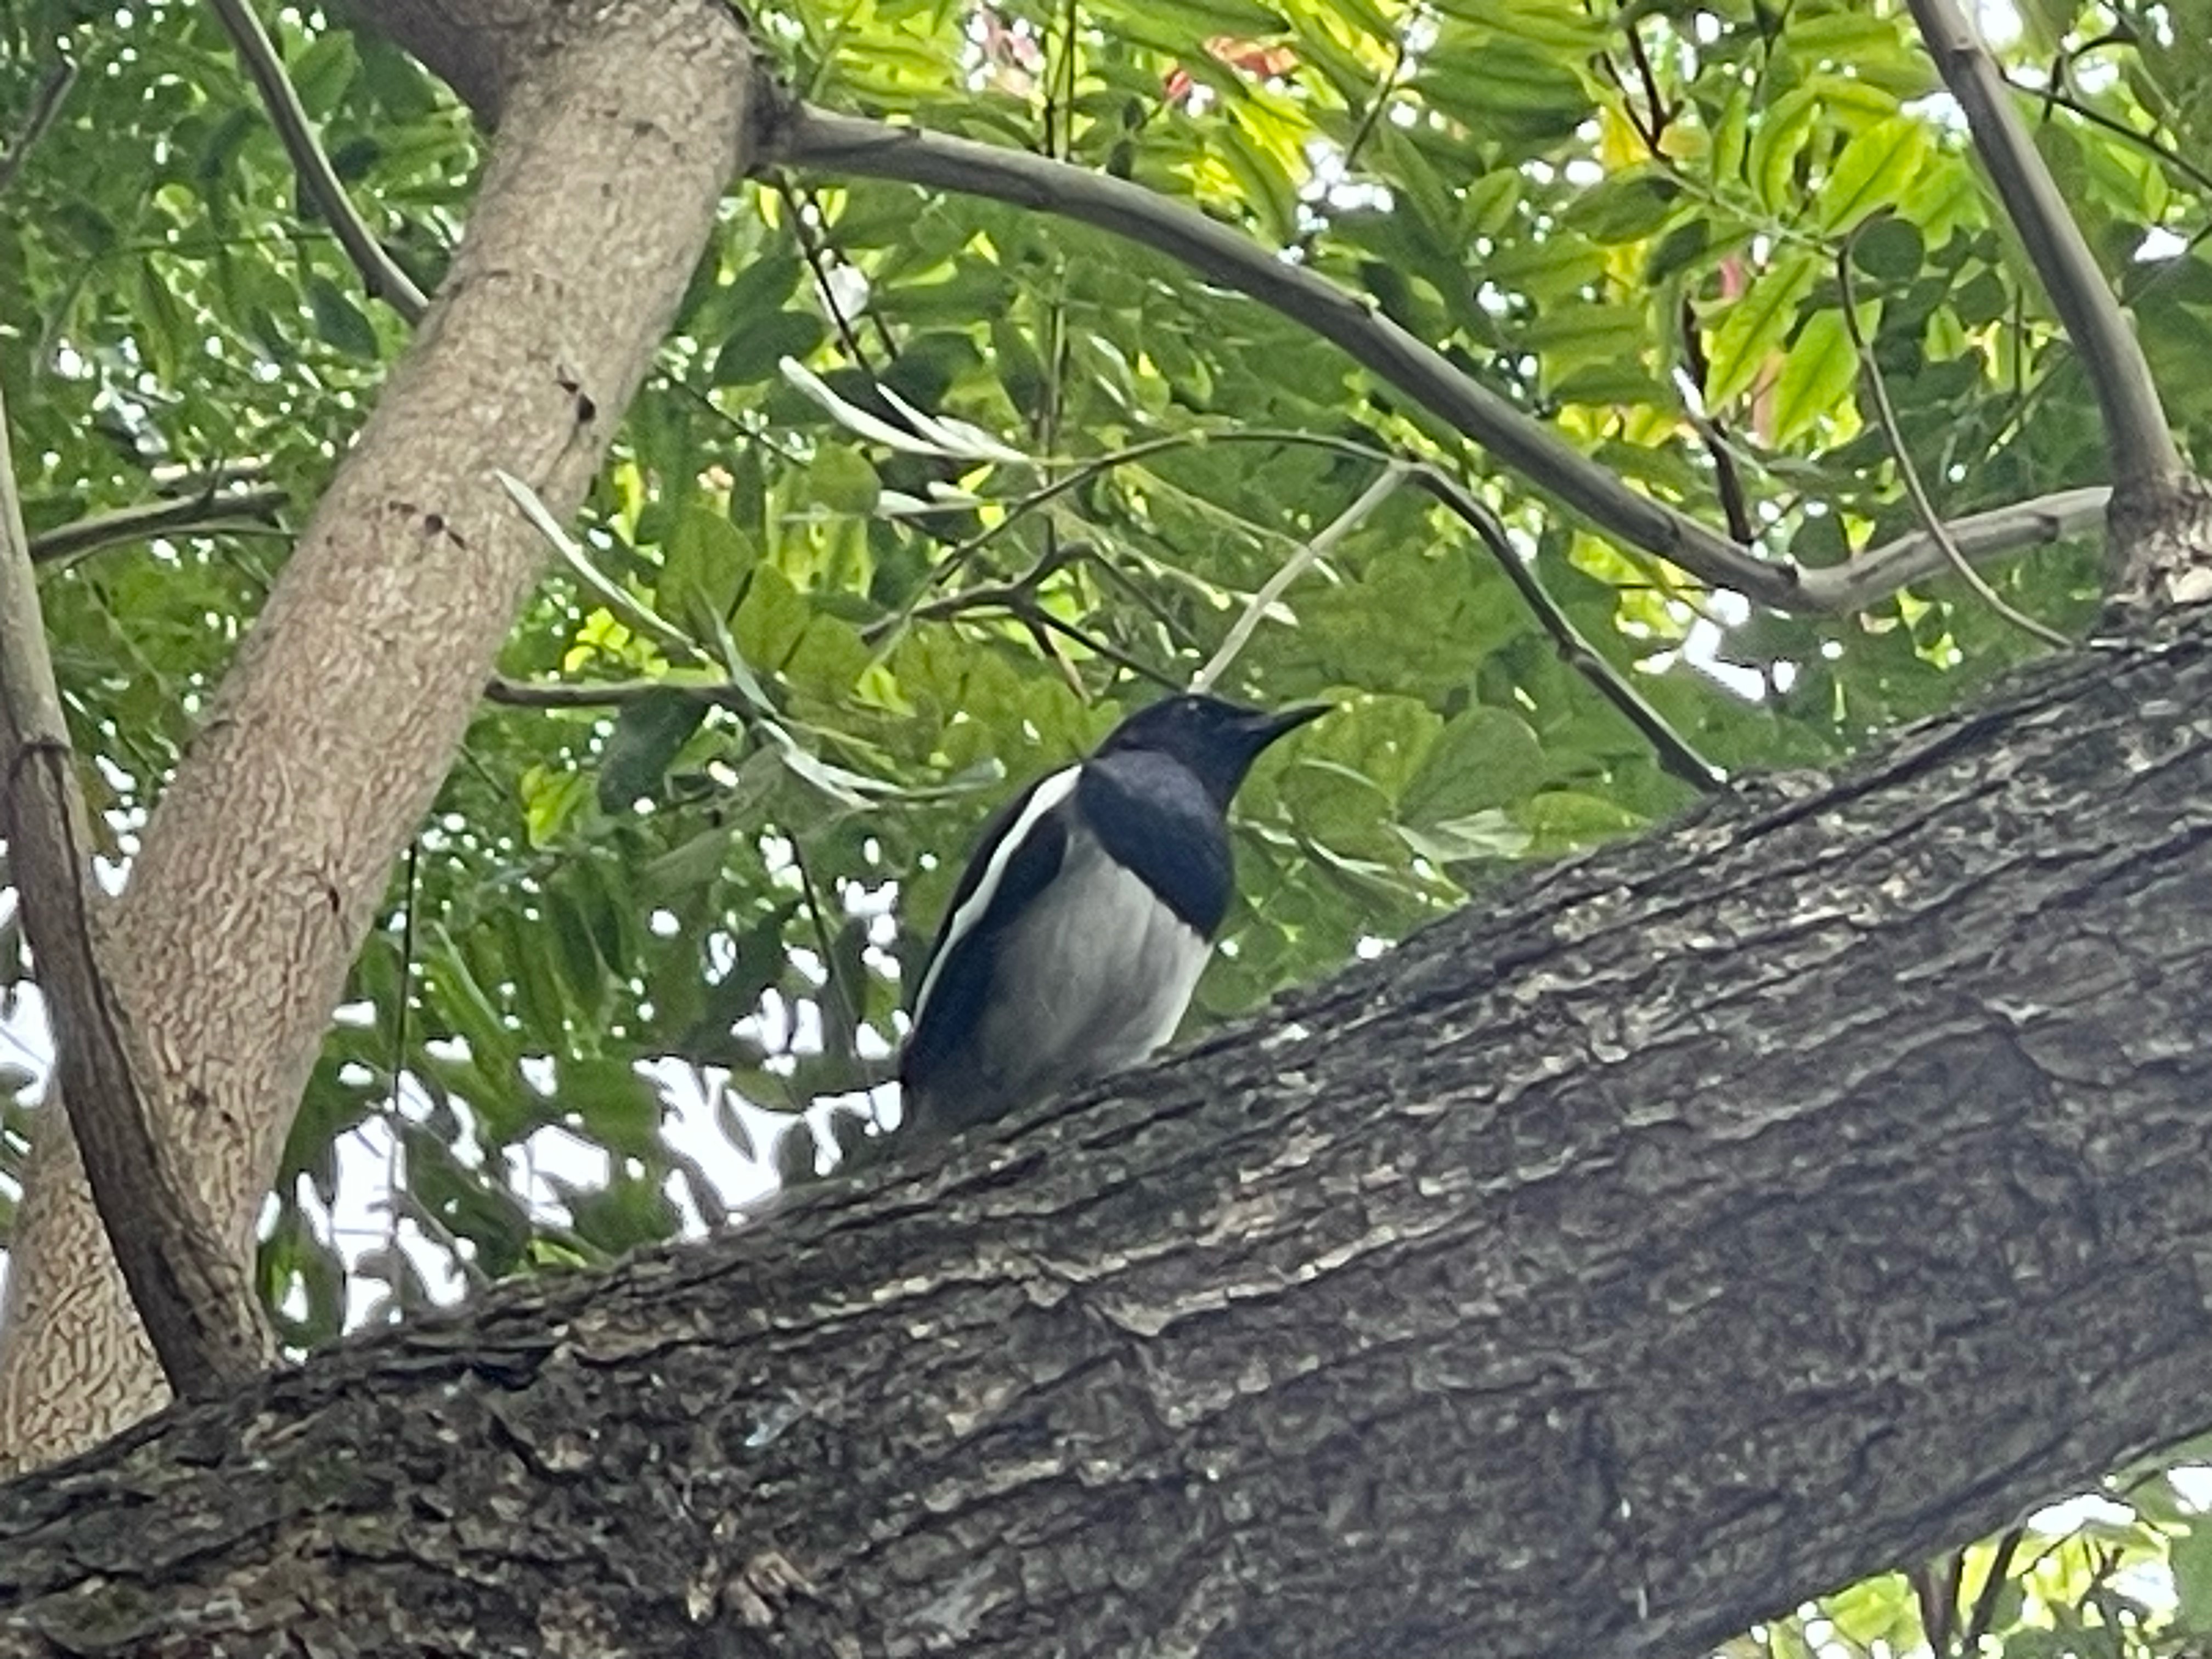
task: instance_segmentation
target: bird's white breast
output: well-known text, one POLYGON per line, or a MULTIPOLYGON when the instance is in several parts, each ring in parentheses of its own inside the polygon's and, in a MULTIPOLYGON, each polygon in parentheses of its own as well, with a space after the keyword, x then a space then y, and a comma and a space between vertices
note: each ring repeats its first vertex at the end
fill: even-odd
POLYGON ((1165 1042, 1178 1025, 1209 954, 1209 942, 1173 913, 1139 878, 1107 855, 1095 836, 1079 823, 1073 825, 1060 872, 1002 944, 982 1036, 983 1051, 1008 1058, 999 1082, 1021 1098, 1046 1094, 1133 1064, 1165 1042))

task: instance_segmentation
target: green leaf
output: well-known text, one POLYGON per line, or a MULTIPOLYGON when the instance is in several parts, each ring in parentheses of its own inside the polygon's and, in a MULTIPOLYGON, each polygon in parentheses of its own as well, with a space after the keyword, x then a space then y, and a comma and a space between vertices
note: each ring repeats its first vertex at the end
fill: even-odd
POLYGON ((1683 195, 1680 185, 1673 176, 1655 167, 1641 167, 1609 175, 1577 199, 1568 210, 1565 222, 1601 245, 1638 241, 1655 234, 1668 222, 1683 195))
POLYGON ((600 757, 597 793, 601 810, 612 813, 623 812, 641 798, 656 792, 671 763, 705 719, 708 706, 702 699, 678 689, 653 690, 623 708, 600 757))
POLYGON ((374 327, 353 301, 328 279, 318 275, 309 279, 307 294, 317 334, 323 340, 351 356, 374 361, 380 353, 374 327))
POLYGON ((711 637, 715 623, 733 607, 758 556, 751 539, 728 518, 703 503, 690 503, 681 509, 665 544, 655 591, 656 608, 697 635, 711 637))
POLYGON ((570 1188, 562 1194, 576 1236, 611 1256, 672 1237, 681 1220, 675 1206, 658 1182, 623 1176, 597 1193, 570 1188))
POLYGON ((1812 136, 1822 109, 1818 92, 1810 87, 1801 87, 1783 94, 1759 118, 1752 136, 1746 164, 1751 185, 1761 206, 1771 212, 1795 212, 1803 194, 1796 183, 1795 172, 1797 159, 1812 136))
POLYGON ((1809 293, 1820 272, 1814 254, 1792 247, 1779 253, 1773 264, 1753 279, 1749 291, 1724 310, 1711 349, 1711 366, 1705 395, 1708 404, 1720 406, 1746 393, 1771 368, 1794 323, 1798 305, 1809 293))
POLYGON ((579 811, 592 797, 591 783, 583 773, 569 769, 554 770, 543 765, 534 765, 525 772, 520 781, 526 836, 532 848, 544 848, 557 840, 579 811))
POLYGON ((1877 220, 1852 239, 1850 251, 1855 266, 1881 282, 1901 286, 1919 275, 1925 256, 1925 242, 1920 229, 1908 219, 1893 216, 1877 220))
POLYGON ((1845 228, 1896 203, 1915 181, 1932 146, 1925 124, 1917 117, 1898 116, 1865 129, 1848 142, 1815 197, 1818 223, 1830 231, 1845 228))
POLYGON ((1554 140, 1569 136, 1590 114, 1591 97, 1577 70, 1561 57, 1528 42, 1447 25, 1439 35, 1438 44, 1424 56, 1413 84, 1438 108, 1475 132, 1526 145, 1554 140))
POLYGON ((1784 359, 1774 387, 1771 434, 1774 441, 1784 443, 1835 412, 1848 398, 1859 371, 1859 359, 1839 310, 1823 310, 1811 317, 1784 359))
POLYGON ((624 1060, 568 1059, 561 1063, 553 1095, 557 1106, 580 1133, 619 1156, 646 1158, 659 1152, 662 1103, 658 1089, 624 1060))
POLYGON ((863 517, 873 512, 882 489, 876 471, 858 450, 844 445, 825 444, 820 447, 805 478, 811 496, 832 513, 852 517, 863 517))
POLYGON ((1427 748, 1419 769, 1400 798, 1399 813, 1407 826, 1432 826, 1474 816, 1527 798, 1545 781, 1549 769, 1540 740, 1523 719, 1504 709, 1479 706, 1449 722, 1427 748))
POLYGON ((1104 0, 1099 9, 1103 15, 1124 17, 1150 39, 1174 49, 1179 46, 1195 51, 1211 36, 1227 35, 1246 40, 1285 33, 1289 26, 1280 13, 1256 0, 1104 0))
POLYGON ((768 381, 776 377, 778 362, 787 356, 803 360, 815 353, 826 337, 826 326, 817 314, 788 309, 741 325, 728 337, 716 356, 708 377, 714 386, 742 386, 768 381))

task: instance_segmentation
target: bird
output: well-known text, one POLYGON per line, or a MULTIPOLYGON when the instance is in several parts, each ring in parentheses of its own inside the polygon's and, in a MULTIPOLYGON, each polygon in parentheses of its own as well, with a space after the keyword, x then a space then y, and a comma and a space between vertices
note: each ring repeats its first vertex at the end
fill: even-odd
POLYGON ((905 1133, 915 1142, 951 1135, 1135 1063, 1166 1042, 1180 1023, 1229 908, 1235 882, 1226 811, 1255 760, 1272 743, 1328 711, 1325 703, 1264 711, 1199 692, 1156 701, 1123 720, 1087 758, 1036 780, 990 819, 959 880, 922 969, 898 1066, 905 1133))

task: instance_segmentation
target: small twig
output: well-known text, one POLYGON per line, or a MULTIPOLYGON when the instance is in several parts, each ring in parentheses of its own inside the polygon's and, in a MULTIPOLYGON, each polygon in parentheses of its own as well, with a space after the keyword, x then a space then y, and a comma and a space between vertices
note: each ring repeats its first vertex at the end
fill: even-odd
POLYGON ((1347 176, 1352 173, 1360 152, 1375 129, 1403 71, 1407 55, 1407 44, 1402 29, 1394 36, 1392 59, 1345 147, 1340 163, 1347 176))
POLYGON ((275 516, 289 501, 287 491, 264 487, 227 496, 212 493, 153 501, 88 516, 28 538, 29 556, 36 564, 85 556, 105 548, 165 537, 187 537, 226 534, 283 534, 275 516))
POLYGON ((1927 49, 1967 120, 1974 143, 2093 386, 2102 413, 2106 453, 2116 485, 2124 494, 2164 495, 2186 472, 2142 351, 2088 245, 2014 106, 2009 84, 1955 0, 1909 0, 1927 49))
MULTIPOLYGON (((823 910, 821 894, 806 862, 799 836, 787 834, 793 868, 800 879, 801 895, 817 946, 822 957, 827 996, 841 1005, 848 1049, 858 1035, 865 1004, 854 988, 847 984, 839 970, 834 941, 823 910)), ((857 1059, 856 1052, 837 1054, 839 1060, 857 1059)), ((831 1026, 824 1018, 825 1039, 831 1026)))
POLYGON ((1263 617, 1297 580, 1348 536, 1401 485, 1413 469, 1409 463, 1394 459, 1352 503, 1295 552, 1255 594, 1230 629, 1212 658, 1192 678, 1189 688, 1194 692, 1209 691, 1251 638, 1263 617))
POLYGON ((368 229, 343 189, 284 70, 279 53, 246 0, 210 0, 258 88, 281 140, 308 191, 362 277, 367 294, 389 302, 410 325, 419 322, 428 307, 427 299, 368 229))
POLYGON ((837 300, 823 249, 806 218, 805 205, 799 198, 799 193, 787 179, 778 179, 775 186, 793 226, 794 238, 812 276, 817 295, 830 320, 848 357, 858 367, 872 376, 872 368, 854 331, 837 300))
POLYGON ((1886 380, 1857 319, 1851 265, 1856 239, 1856 232, 1844 239, 1837 259, 1841 316, 1875 407, 1876 417, 1908 495, 1925 529, 1944 553, 1954 571, 1993 611, 2038 640, 2063 649, 2073 644, 2066 635, 2017 610, 2002 599, 1972 565, 1949 534, 1927 492, 1912 459, 1887 389, 1886 380))
POLYGON ((31 150, 51 127, 79 74, 75 60, 64 57, 48 71, 33 98, 25 120, 14 142, 0 155, 0 194, 3 194, 13 184, 31 150))
MULTIPOLYGON (((1692 415, 1692 426, 1698 433, 1714 467, 1716 491, 1732 538, 1748 547, 1756 539, 1741 474, 1723 426, 1708 413, 1698 412, 1692 415)), ((1681 301, 1679 315, 1684 356, 1684 367, 1702 400, 1710 380, 1710 365, 1694 307, 1687 295, 1681 301)))
POLYGON ((402 1259, 398 1228, 402 1218, 412 1222, 429 1243, 442 1250, 471 1291, 488 1289, 492 1282, 489 1275, 444 1221, 405 1184, 394 1180, 387 1188, 386 1206, 392 1224, 386 1233, 386 1255, 396 1268, 402 1259))
POLYGON ((2197 165, 2152 135, 2140 131, 2124 121, 2104 112, 2061 89, 2055 82, 2039 87, 2008 79, 2005 83, 2026 96, 2035 98, 2050 106, 2063 109, 2081 120, 2129 141, 2203 190, 2212 191, 2212 171, 2197 165))
POLYGON ((548 710, 623 708, 648 697, 676 692, 741 714, 753 708, 748 690, 731 683, 702 683, 671 678, 642 678, 616 681, 563 683, 524 681, 495 674, 483 686, 484 700, 504 706, 548 710))
POLYGON ((0 820, 40 988, 49 1001, 57 1057, 57 1083, 99 1212, 135 1306, 172 1389, 185 1398, 220 1395, 258 1371, 273 1352, 245 1265, 231 1258, 153 1117, 153 1074, 97 936, 85 808, 44 630, 37 586, 15 490, 3 408, 0 408, 0 820))
POLYGON ((1622 111, 1632 129, 1635 131, 1652 159, 1663 164, 1668 161, 1663 146, 1664 133, 1673 117, 1658 87, 1653 66, 1644 46, 1635 18, 1631 15, 1623 24, 1631 58, 1636 68, 1648 108, 1648 115, 1640 117, 1626 80, 1620 73, 1609 51, 1600 58, 1606 73, 1620 94, 1622 111))
POLYGON ((1954 1611, 1946 1606, 1940 1582, 1932 1565, 1924 1564, 1908 1570, 1905 1576, 1913 1593, 1923 1632, 1932 1654, 1940 1656, 1948 1652, 1954 1611))
POLYGON ((1413 481, 1472 528, 1554 642, 1561 659, 1582 674, 1650 744, 1664 771, 1702 791, 1713 793, 1726 785, 1726 775, 1706 761, 1633 686, 1589 645, 1513 546, 1504 526, 1493 511, 1453 477, 1433 466, 1416 466, 1413 481))
POLYGON ((1630 18, 1625 27, 1630 52, 1639 76, 1648 102, 1648 118, 1643 130, 1654 158, 1664 158, 1663 137, 1674 115, 1659 88, 1655 70, 1643 41, 1637 19, 1630 18))
POLYGON ((1057 633, 1092 653, 1153 684, 1173 691, 1183 689, 1177 678, 1134 657, 1076 625, 1048 611, 1030 594, 1008 607, 1008 612, 1028 625, 1057 633))
POLYGON ((700 1216, 702 1227, 709 1233, 719 1232, 729 1224, 732 1212, 702 1160, 691 1153, 669 1145, 664 1139, 658 1152, 684 1182, 686 1190, 700 1216))
POLYGON ((1979 1641, 1990 1632, 1997 1599, 2008 1578, 2013 1559, 2025 1536, 2025 1528, 2016 1526, 2002 1534, 1994 1547, 1991 1559, 1961 1636, 1960 1651, 1970 1657, 1978 1651, 1979 1641))

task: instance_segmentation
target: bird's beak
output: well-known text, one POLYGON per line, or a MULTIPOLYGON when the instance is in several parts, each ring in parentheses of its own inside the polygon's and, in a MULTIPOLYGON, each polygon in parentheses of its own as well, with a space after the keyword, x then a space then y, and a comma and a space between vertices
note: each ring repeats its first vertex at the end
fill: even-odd
POLYGON ((1259 715, 1253 723, 1254 750, 1255 754, 1295 729, 1331 711, 1332 705, 1316 702, 1293 706, 1288 708, 1259 715))

